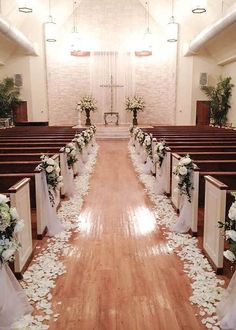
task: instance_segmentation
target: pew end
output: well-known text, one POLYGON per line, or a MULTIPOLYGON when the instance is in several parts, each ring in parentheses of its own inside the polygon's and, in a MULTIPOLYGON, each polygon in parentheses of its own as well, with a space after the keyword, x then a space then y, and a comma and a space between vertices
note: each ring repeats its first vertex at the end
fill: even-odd
POLYGON ((30 195, 30 191, 29 186, 30 178, 24 178, 8 189, 8 193, 10 196, 10 201, 11 207, 15 207, 19 215, 24 221, 24 226, 22 231, 16 234, 16 238, 17 238, 21 245, 21 249, 16 252, 15 259, 13 265, 13 270, 17 278, 21 279, 23 273, 28 266, 33 257, 32 233, 31 224, 31 214, 30 195))
POLYGON ((224 236, 222 232, 218 225, 218 221, 225 222, 226 204, 226 194, 228 187, 227 185, 209 175, 205 176, 205 199, 204 222, 203 249, 204 252, 210 260, 214 269, 215 269, 217 274, 223 274, 223 262, 224 240, 224 236))

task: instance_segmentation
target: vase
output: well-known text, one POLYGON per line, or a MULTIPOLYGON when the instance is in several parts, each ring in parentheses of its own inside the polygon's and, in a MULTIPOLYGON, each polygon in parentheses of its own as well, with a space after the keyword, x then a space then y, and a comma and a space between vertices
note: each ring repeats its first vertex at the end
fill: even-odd
POLYGON ((86 121, 85 125, 87 126, 91 126, 90 114, 90 110, 86 109, 85 111, 86 115, 86 121))
POLYGON ((137 116, 137 110, 133 110, 133 126, 137 126, 138 125, 137 116))

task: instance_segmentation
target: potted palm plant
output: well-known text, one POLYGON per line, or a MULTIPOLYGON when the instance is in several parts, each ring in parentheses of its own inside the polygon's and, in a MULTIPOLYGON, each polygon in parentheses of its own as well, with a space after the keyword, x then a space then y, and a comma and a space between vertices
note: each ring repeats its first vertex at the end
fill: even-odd
POLYGON ((79 101, 77 106, 77 110, 81 112, 85 112, 86 116, 86 121, 85 125, 87 126, 89 126, 91 125, 90 112, 93 112, 97 110, 96 101, 92 96, 88 95, 81 97, 80 101, 79 101))
POLYGON ((138 125, 137 116, 138 112, 143 111, 145 107, 145 104, 143 98, 140 96, 135 95, 134 97, 127 97, 126 102, 126 111, 134 113, 133 114, 133 126, 137 126, 138 125))
POLYGON ((20 99, 20 93, 19 89, 15 86, 13 78, 7 77, 0 81, 0 118, 10 118, 12 123, 13 121, 13 111, 16 107, 16 106, 20 104, 21 100, 20 99))
POLYGON ((224 78, 220 77, 218 82, 215 87, 213 86, 203 86, 202 89, 209 98, 210 102, 210 117, 213 125, 221 126, 226 124, 228 112, 231 107, 229 101, 230 98, 232 94, 232 89, 234 86, 231 82, 232 77, 228 77, 224 78))

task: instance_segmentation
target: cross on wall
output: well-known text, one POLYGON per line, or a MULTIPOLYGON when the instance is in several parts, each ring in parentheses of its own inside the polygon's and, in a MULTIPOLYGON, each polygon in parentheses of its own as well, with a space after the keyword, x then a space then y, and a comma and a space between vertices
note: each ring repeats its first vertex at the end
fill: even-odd
POLYGON ((122 85, 113 84, 113 77, 111 74, 110 83, 111 84, 104 85, 100 85, 100 87, 106 88, 110 88, 111 92, 111 102, 110 109, 111 111, 109 112, 113 113, 113 108, 114 94, 113 89, 116 88, 125 87, 122 85))

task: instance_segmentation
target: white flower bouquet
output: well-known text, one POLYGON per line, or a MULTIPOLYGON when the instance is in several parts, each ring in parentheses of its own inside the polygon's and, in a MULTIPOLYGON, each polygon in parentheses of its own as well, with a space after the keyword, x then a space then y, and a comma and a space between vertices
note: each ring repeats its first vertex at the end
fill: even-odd
POLYGON ((185 155, 187 156, 182 157, 178 163, 177 166, 174 167, 173 172, 177 181, 178 181, 178 189, 181 195, 185 195, 188 197, 188 201, 191 202, 191 192, 194 188, 193 186, 192 177, 193 171, 196 167, 189 155, 185 155))
MULTIPOLYGON (((231 206, 228 213, 228 219, 227 217, 224 223, 220 222, 219 221, 219 226, 220 228, 224 228, 225 232, 225 238, 228 244, 228 249, 224 251, 224 255, 228 260, 232 262, 236 262, 236 201, 234 201, 231 206)), ((232 193, 233 196, 236 197, 235 193, 232 193)))
POLYGON ((81 133, 77 134, 76 134, 73 140, 71 141, 76 144, 80 152, 82 152, 82 151, 85 146, 85 142, 83 137, 81 133))
POLYGON ((52 204, 53 206, 54 204, 54 192, 58 189, 63 185, 63 178, 60 174, 60 168, 57 162, 53 159, 45 155, 43 155, 39 158, 41 158, 41 162, 37 167, 37 169, 45 171, 48 188, 50 200, 52 204))
POLYGON ((159 169, 162 165, 163 160, 166 154, 170 149, 171 148, 167 147, 165 140, 160 140, 156 145, 154 149, 154 153, 153 157, 156 164, 157 163, 159 167, 159 169))
POLYGON ((8 204, 9 200, 5 195, 0 194, 0 264, 8 262, 14 260, 14 255, 16 251, 20 249, 20 244, 16 238, 15 234, 21 231, 24 226, 23 220, 19 218, 19 216, 15 208, 10 208, 8 204))
POLYGON ((137 141, 141 144, 139 145, 143 145, 145 138, 145 133, 141 130, 140 129, 136 137, 137 141))
POLYGON ((96 101, 91 95, 86 95, 82 97, 81 98, 79 102, 78 101, 77 107, 76 109, 81 112, 93 112, 97 110, 96 101))
POLYGON ((66 153, 67 157, 67 163, 69 168, 72 168, 73 164, 77 161, 76 152, 76 147, 74 143, 72 142, 67 144, 66 145, 66 146, 61 148, 60 151, 62 151, 66 153))
POLYGON ((127 97, 126 100, 126 111, 132 112, 136 111, 137 112, 143 111, 145 107, 145 104, 143 98, 140 96, 135 95, 134 97, 127 97))
POLYGON ((148 156, 152 159, 153 158, 152 149, 152 134, 146 134, 145 137, 143 144, 146 152, 148 156))

